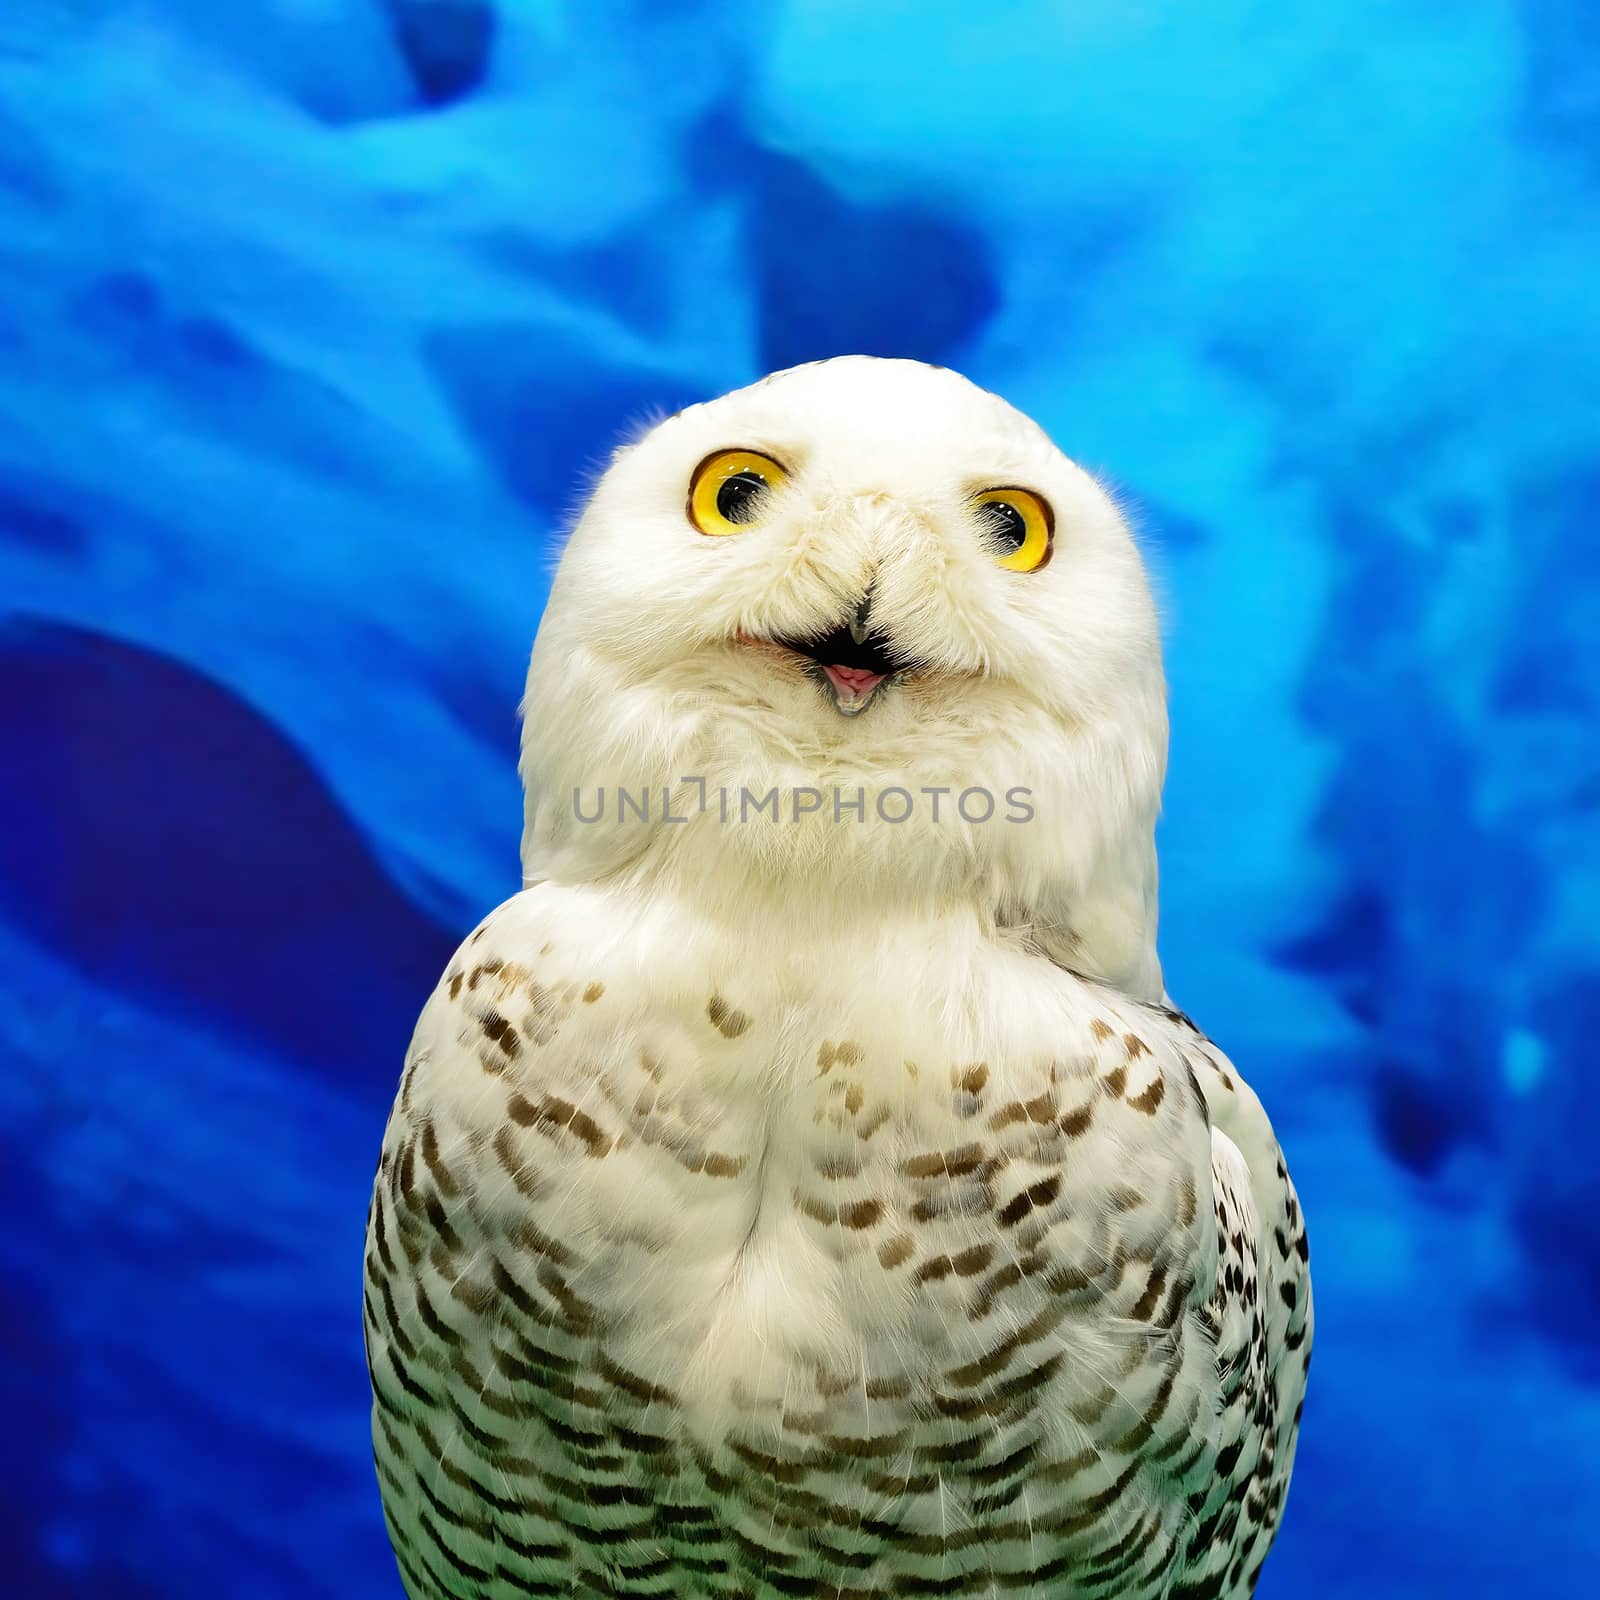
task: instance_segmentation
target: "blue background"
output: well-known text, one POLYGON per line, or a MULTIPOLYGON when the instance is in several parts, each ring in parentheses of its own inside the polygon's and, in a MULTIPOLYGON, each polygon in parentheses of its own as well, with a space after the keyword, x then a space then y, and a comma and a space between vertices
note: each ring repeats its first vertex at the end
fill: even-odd
POLYGON ((1176 738, 1163 832, 1165 958, 1172 990, 1254 1079, 1282 1132, 1310 1217, 1320 1325, 1298 1475, 1263 1597, 1591 1595, 1600 1554, 1600 928, 1600 553, 1600 10, 1583 0, 1169 0, 1114 4, 552 0, 29 0, 0 9, 0 1374, 0 1593, 8 1597, 396 1597, 368 1454, 358 1283, 364 1208, 382 1124, 412 1020, 458 936, 518 885, 514 707, 560 529, 588 470, 631 423, 801 359, 856 349, 942 360, 1007 395, 1116 486, 1136 517, 1164 600, 1176 738))

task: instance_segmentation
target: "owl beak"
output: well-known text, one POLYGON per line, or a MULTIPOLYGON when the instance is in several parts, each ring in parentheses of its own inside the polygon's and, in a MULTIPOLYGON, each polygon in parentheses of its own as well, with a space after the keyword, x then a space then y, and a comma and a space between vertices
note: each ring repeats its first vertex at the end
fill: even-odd
MULTIPOLYGON (((893 673, 878 671, 869 666, 850 666, 818 662, 834 693, 836 707, 842 714, 853 717, 865 709, 878 689, 893 673)), ((870 589, 851 613, 846 625, 852 644, 859 648, 868 646, 870 634, 870 615, 872 596, 870 589)))
POLYGON ((870 631, 869 621, 872 596, 870 589, 852 613, 847 625, 853 642, 859 646, 866 644, 870 631))
POLYGON ((846 717, 857 717, 874 701, 880 690, 911 663, 902 658, 882 633, 874 631, 872 620, 872 595, 870 590, 853 608, 846 619, 821 638, 774 641, 809 661, 813 675, 830 690, 837 710, 846 717))

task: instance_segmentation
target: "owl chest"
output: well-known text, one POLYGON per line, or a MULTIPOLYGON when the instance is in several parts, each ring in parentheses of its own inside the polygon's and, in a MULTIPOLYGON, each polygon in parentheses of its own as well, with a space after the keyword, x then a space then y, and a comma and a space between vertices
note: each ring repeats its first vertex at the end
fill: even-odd
MULTIPOLYGON (((479 1137, 478 1226, 518 1247, 500 1270, 522 1295, 526 1343, 560 1364, 628 1373, 612 1400, 671 1397, 671 1425, 702 1441, 820 1427, 831 1436, 895 1437, 931 1411, 953 1426, 993 1405, 992 1378, 1011 1382, 1010 1403, 1037 1404, 1087 1379, 1060 1355, 1070 1304, 1052 1291, 1047 1266, 1103 1255, 1104 1241, 1091 1231, 1067 1240, 1062 1227, 1070 1185, 1057 1098, 908 1027, 891 1040, 794 1008, 769 1030, 729 1001, 710 996, 699 1035, 687 1017, 635 1028, 503 1073, 504 1115, 479 1137)), ((1078 1140, 1075 1171, 1092 1187, 1095 1148, 1078 1140)), ((508 1315, 504 1282, 494 1315, 508 1315)))
POLYGON ((697 1518, 675 1560, 715 1556, 730 1572, 805 1571, 837 1548, 838 1579, 871 1567, 921 1578, 950 1564, 1076 1560, 1088 1541, 1133 1549, 1148 1503, 1141 1455, 1174 1460, 1195 1418, 1210 1414, 1206 1347, 1184 1337, 1184 1228, 1193 1218, 1192 1172, 1174 1140, 1174 1099, 1151 1091, 1153 1067, 1108 1025, 1080 1027, 1114 1062, 1051 1053, 1072 1014, 1038 1008, 1035 1027, 964 1027, 935 1004, 883 1006, 879 973, 855 960, 840 983, 801 994, 672 973, 519 970, 493 955, 444 987, 402 1091, 374 1198, 369 1300, 381 1458, 396 1474, 424 1473, 443 1504, 505 1478, 515 1538, 552 1547, 595 1519, 597 1549, 697 1518), (951 1518, 988 1542, 949 1545, 951 1518))

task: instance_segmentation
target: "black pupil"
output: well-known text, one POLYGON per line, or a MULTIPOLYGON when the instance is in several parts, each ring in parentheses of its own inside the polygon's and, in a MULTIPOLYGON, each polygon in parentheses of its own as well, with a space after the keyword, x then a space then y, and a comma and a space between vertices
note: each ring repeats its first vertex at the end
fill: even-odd
POLYGON ((1024 517, 1018 508, 1009 502, 994 501, 984 503, 982 511, 989 530, 1001 546, 1008 551, 1014 551, 1021 548, 1027 538, 1027 529, 1024 517))
POLYGON ((767 488, 765 479, 754 470, 746 469, 729 475, 719 486, 716 501, 717 510, 725 520, 737 524, 753 520, 757 501, 767 488))

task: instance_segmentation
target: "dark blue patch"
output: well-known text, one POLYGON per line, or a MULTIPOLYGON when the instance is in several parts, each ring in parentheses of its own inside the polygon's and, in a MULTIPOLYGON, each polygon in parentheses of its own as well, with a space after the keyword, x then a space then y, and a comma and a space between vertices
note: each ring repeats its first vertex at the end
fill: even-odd
POLYGON ((746 221, 760 315, 760 363, 770 370, 843 353, 905 357, 936 363, 948 363, 973 341, 997 308, 999 296, 986 242, 978 231, 914 204, 857 205, 836 194, 799 162, 770 156, 746 221))
POLYGON ((1382 1063, 1372 1078, 1373 1111, 1385 1151, 1409 1172, 1432 1177, 1464 1140, 1498 1145, 1506 1125, 1499 1055, 1516 996, 1504 976, 1509 961, 1543 916, 1549 893, 1541 862, 1515 821, 1488 816, 1477 798, 1488 780, 1487 753, 1417 649, 1431 606, 1434 553, 1402 538, 1373 514, 1349 505, 1336 512, 1336 536, 1347 569, 1331 596, 1320 635, 1310 651, 1300 698, 1310 723, 1337 746, 1312 833, 1343 886, 1330 908, 1274 953, 1286 964, 1313 972, 1368 1032, 1367 1053, 1382 1063))
POLYGON ((1393 905, 1378 885, 1352 883, 1317 922, 1275 947, 1271 953, 1284 967, 1312 973, 1356 1021, 1370 1027, 1379 1025, 1383 1020, 1382 984, 1393 956, 1389 925, 1393 905))
POLYGON ((745 236, 759 308, 759 363, 768 371, 841 354, 905 357, 946 365, 969 346, 998 308, 999 290, 987 240, 979 230, 914 200, 856 204, 836 192, 801 161, 759 147, 730 115, 720 112, 700 125, 688 155, 691 170, 709 190, 731 189, 745 198, 745 236))
MULTIPOLYGON (((1513 829, 1486 827, 1471 802, 1479 779, 1474 751, 1431 692, 1402 672, 1388 682, 1392 705, 1352 707, 1357 724, 1340 728, 1346 748, 1329 781, 1313 832, 1327 858, 1336 861, 1349 888, 1323 916, 1275 952, 1287 965, 1317 971, 1354 1017, 1373 1031, 1375 1052, 1403 1054, 1414 1077, 1445 1087, 1460 1109, 1460 1126, 1493 1131, 1492 1109, 1500 1094, 1498 1051, 1509 996, 1492 978, 1544 912, 1545 888, 1537 860, 1513 829)), ((1389 1145, 1396 1154, 1422 1146, 1403 1138, 1389 1145)))
POLYGON ((559 291, 575 303, 600 307, 642 334, 661 334, 672 311, 671 277, 664 259, 675 243, 657 220, 647 227, 627 230, 597 245, 569 246, 548 243, 521 229, 498 229, 483 239, 482 248, 486 259, 559 291))
POLYGON ((90 280, 73 295, 67 305, 67 320, 88 336, 102 356, 129 362, 142 362, 152 349, 156 328, 165 310, 160 285, 151 274, 133 269, 115 269, 90 280))
POLYGON ((1333 906, 1319 926, 1279 946, 1276 953, 1285 964, 1321 975, 1345 973, 1389 947, 1388 906, 1384 897, 1371 886, 1360 888, 1353 887, 1333 906))
POLYGON ((86 282, 69 301, 68 318, 88 337, 99 360, 183 435, 215 438, 229 451, 248 451, 342 486, 354 482, 392 483, 404 443, 381 422, 314 371, 279 359, 232 317, 182 304, 152 273, 119 268, 86 282))
POLYGON ((0 1275, 0 1409, 12 1440, 30 1440, 33 1448, 0 1451, 0 1555, 7 1593, 57 1600, 79 1592, 54 1564, 41 1546, 41 1532, 66 1491, 59 1481, 60 1454, 74 1432, 70 1347, 49 1317, 51 1260, 44 1258, 44 1245, 59 1245, 56 1221, 46 1205, 53 1185, 38 1163, 54 1154, 38 1124, 0 1130, 0 1206, 7 1217, 28 1219, 28 1227, 8 1229, 0 1275))
MULTIPOLYGON (((484 659, 484 652, 467 645, 458 659, 429 663, 432 693, 462 726, 503 762, 509 785, 515 790, 515 765, 520 744, 521 723, 516 710, 520 702, 527 668, 527 650, 516 652, 497 662, 484 659)), ((520 812, 520 800, 512 792, 507 815, 514 816, 520 812)))
POLYGON ((8 541, 56 556, 81 557, 86 551, 88 542, 86 531, 79 520, 48 504, 43 497, 17 483, 0 479, 0 542, 8 541))
POLYGON ((1600 10, 1589 0, 1539 0, 1518 7, 1517 18, 1522 30, 1520 121, 1524 130, 1537 140, 1564 153, 1600 182, 1600 10))
POLYGON ((1383 1063, 1375 1074, 1373 1092, 1376 1127, 1384 1148, 1402 1166, 1420 1177, 1434 1177, 1466 1132, 1455 1100, 1435 1075, 1422 1074, 1397 1063, 1383 1063))
POLYGON ((482 83, 489 71, 498 25, 496 7, 488 0, 383 0, 400 50, 424 104, 443 105, 464 98, 482 83))
MULTIPOLYGON (((0 104, 0 196, 19 202, 39 211, 56 208, 62 199, 62 186, 57 167, 44 148, 25 123, 13 116, 0 104)), ((0 45, 0 63, 4 60, 5 48, 0 45)))
POLYGON ((676 378, 608 362, 578 332, 554 327, 516 323, 437 330, 426 338, 424 348, 429 363, 461 423, 510 491, 550 522, 573 510, 584 488, 584 471, 602 469, 615 447, 629 439, 638 425, 706 398, 676 378))
POLYGON ((193 359, 200 367, 233 374, 258 375, 266 371, 267 364, 258 352, 236 327, 215 316, 196 316, 177 320, 172 329, 175 348, 193 359))
POLYGON ((1484 507, 1479 503, 1461 496, 1444 496, 1429 506, 1426 514, 1428 523, 1433 533, 1442 540, 1454 544, 1469 544, 1480 538, 1485 528, 1484 507))
POLYGON ((171 1006, 174 1002, 344 1075, 392 1080, 413 1022, 457 941, 396 890, 363 837, 306 759, 275 727, 233 692, 174 659, 117 639, 37 618, 13 618, 0 627, 0 771, 0 905, 35 937, 113 988, 171 1006))
POLYGON ((1515 515, 1519 549, 1510 592, 1504 597, 1508 610, 1527 624, 1505 630, 1505 647, 1493 684, 1494 709, 1505 714, 1558 714, 1580 728, 1600 715, 1600 656, 1595 619, 1600 616, 1600 566, 1573 560, 1573 552, 1584 548, 1600 525, 1600 470, 1587 467, 1518 486, 1515 515))
POLYGON ((1511 1211, 1531 1285, 1527 1303, 1540 1326, 1563 1346, 1579 1349, 1594 1378, 1600 1381, 1600 1225, 1600 1161, 1596 1161, 1592 1131, 1600 1125, 1600 1072, 1596 1071, 1596 1040, 1600 1038, 1600 970, 1578 971, 1536 995, 1527 1020, 1537 1031, 1545 1052, 1545 1072, 1530 1093, 1521 1139, 1516 1150, 1511 1211))
MULTIPOLYGON (((0 1406, 11 1447, 0 1452, 0 1593, 28 1600, 90 1600, 113 1595, 119 1600, 157 1600, 158 1593, 118 1562, 85 1545, 85 1525, 110 1509, 102 1503, 119 1492, 106 1486, 101 1463, 79 1459, 88 1430, 84 1413, 86 1351, 73 1326, 58 1315, 62 1279, 82 1288, 89 1273, 105 1287, 94 1253, 110 1246, 62 1208, 63 1135, 80 1114, 67 1108, 88 1105, 71 1091, 56 1101, 47 1095, 19 1117, 12 1101, 0 1135, 0 1214, 11 1220, 0 1239, 0 1406)), ((50 1083, 67 1068, 62 1060, 16 1060, 5 1063, 10 1077, 50 1083)), ((120 1310, 114 1297, 103 1312, 109 1320, 120 1310)))

